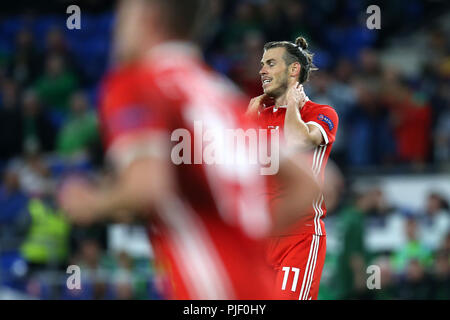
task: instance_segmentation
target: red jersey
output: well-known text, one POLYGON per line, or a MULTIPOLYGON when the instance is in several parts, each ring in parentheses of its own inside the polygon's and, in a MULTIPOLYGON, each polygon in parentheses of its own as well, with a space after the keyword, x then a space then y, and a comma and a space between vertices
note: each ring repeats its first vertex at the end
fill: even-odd
MULTIPOLYGON (((207 68, 192 48, 185 44, 162 44, 151 50, 148 56, 139 63, 113 72, 107 77, 102 89, 101 117, 107 152, 114 158, 125 158, 134 151, 130 150, 133 141, 144 138, 160 137, 169 144, 169 148, 152 150, 155 146, 150 146, 144 151, 166 159, 174 171, 177 193, 168 198, 149 223, 149 234, 157 262, 167 275, 171 285, 163 294, 170 299, 271 299, 270 289, 271 271, 265 266, 262 241, 271 227, 271 220, 266 206, 257 196, 260 188, 264 188, 264 182, 256 167, 209 165, 200 161, 207 142, 197 140, 206 138, 198 133, 199 128, 236 128, 242 125, 239 115, 248 103, 229 82, 207 68), (193 153, 185 149, 178 154, 188 162, 178 163, 173 157, 182 133, 188 133, 189 137, 184 136, 183 140, 193 153)), ((228 154, 236 150, 222 150, 228 154)))
MULTIPOLYGON (((300 111, 302 120, 308 125, 313 125, 318 127, 323 137, 324 143, 318 146, 313 150, 310 161, 311 166, 314 174, 318 179, 319 183, 324 184, 324 172, 332 147, 336 135, 338 124, 338 118, 337 114, 333 108, 327 105, 320 105, 309 100, 304 105, 300 111)), ((318 198, 314 200, 305 218, 287 231, 285 235, 292 235, 305 233, 319 235, 325 235, 326 233, 322 219, 326 214, 326 208, 323 195, 322 193, 318 198)), ((273 106, 263 109, 259 114, 258 120, 260 127, 267 129, 283 129, 286 111, 286 107, 277 107, 273 106)), ((276 201, 276 199, 282 192, 282 186, 278 185, 276 179, 269 177, 269 181, 268 196, 269 202, 276 201)), ((282 130, 280 134, 281 140, 283 136, 282 130)))

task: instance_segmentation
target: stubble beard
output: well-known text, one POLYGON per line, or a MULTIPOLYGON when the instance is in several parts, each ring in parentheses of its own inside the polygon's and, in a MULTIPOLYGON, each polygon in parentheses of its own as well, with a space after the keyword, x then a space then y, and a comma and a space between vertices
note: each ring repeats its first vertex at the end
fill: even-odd
POLYGON ((265 92, 268 96, 276 100, 278 98, 282 96, 287 93, 288 87, 288 81, 287 70, 286 72, 280 80, 280 84, 275 88, 269 92, 265 92))

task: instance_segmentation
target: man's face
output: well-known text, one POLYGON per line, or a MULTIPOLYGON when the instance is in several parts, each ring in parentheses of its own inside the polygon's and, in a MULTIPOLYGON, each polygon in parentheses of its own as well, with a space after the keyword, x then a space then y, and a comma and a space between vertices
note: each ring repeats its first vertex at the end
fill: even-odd
POLYGON ((263 90, 264 90, 264 93, 274 98, 277 98, 285 93, 288 87, 288 69, 284 60, 283 56, 285 52, 285 48, 281 47, 277 47, 269 49, 264 52, 263 57, 261 61, 261 67, 260 72, 263 90))

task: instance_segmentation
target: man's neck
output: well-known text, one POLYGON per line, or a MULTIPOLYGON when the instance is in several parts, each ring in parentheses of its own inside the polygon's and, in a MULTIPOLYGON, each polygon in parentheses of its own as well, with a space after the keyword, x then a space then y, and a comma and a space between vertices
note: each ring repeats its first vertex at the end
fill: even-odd
POLYGON ((201 54, 198 48, 193 44, 189 42, 180 40, 168 40, 166 41, 161 41, 156 44, 150 48, 147 52, 147 57, 159 59, 161 56, 165 56, 169 53, 183 54, 200 58, 201 54))
POLYGON ((276 98, 275 101, 275 107, 277 107, 286 106, 287 104, 286 95, 287 97, 287 89, 286 92, 282 95, 276 98))
POLYGON ((290 88, 296 84, 296 82, 289 83, 290 81, 291 80, 287 80, 289 81, 286 89, 284 93, 275 99, 275 106, 278 107, 287 106, 287 94, 290 88))

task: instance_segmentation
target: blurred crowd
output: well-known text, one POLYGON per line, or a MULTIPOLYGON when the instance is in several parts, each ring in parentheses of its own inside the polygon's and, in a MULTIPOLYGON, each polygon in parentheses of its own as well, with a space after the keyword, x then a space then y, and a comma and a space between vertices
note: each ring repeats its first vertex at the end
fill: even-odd
POLYGON ((383 191, 376 182, 356 182, 331 216, 326 221, 329 246, 324 271, 324 277, 319 294, 321 299, 441 299, 446 300, 450 299, 450 266, 449 262, 450 248, 450 209, 448 201, 439 192, 430 190, 421 208, 413 209, 388 202, 383 191))
MULTIPOLYGON (((116 254, 109 253, 105 226, 96 226, 89 229, 71 226, 55 203, 60 182, 67 174, 79 173, 93 178, 104 174, 103 159, 97 114, 99 82, 108 65, 114 16, 110 11, 85 13, 82 6, 81 30, 65 29, 66 12, 47 14, 39 11, 18 15, 0 16, 0 270, 0 284, 38 298, 97 299, 158 298, 153 288, 159 284, 152 276, 152 266, 149 261, 131 256, 124 252, 116 254), (67 291, 65 269, 71 264, 85 266, 90 272, 83 281, 83 291, 67 291)), ((345 174, 375 172, 405 173, 448 170, 450 161, 450 75, 449 26, 440 21, 450 13, 431 1, 392 1, 381 5, 382 21, 381 30, 366 29, 368 1, 337 1, 257 0, 239 1, 211 0, 211 11, 205 16, 207 27, 200 28, 197 37, 207 61, 212 67, 230 78, 251 98, 262 93, 259 71, 263 44, 273 40, 292 40, 301 35, 306 37, 318 68, 304 90, 313 101, 334 106, 340 116, 339 132, 331 157, 345 174)), ((382 191, 356 187, 352 194, 342 196, 330 218, 335 218, 340 245, 327 261, 331 280, 324 283, 323 298, 371 298, 361 287, 366 264, 382 265, 382 286, 393 289, 377 291, 387 295, 374 298, 449 298, 449 210, 447 200, 438 193, 432 194, 422 214, 408 214, 382 202, 382 191), (404 243, 393 250, 375 253, 363 243, 369 229, 388 228, 391 216, 401 216, 404 222, 404 243), (333 272, 347 275, 342 277, 332 276, 333 272)))
MULTIPOLYGON (((206 48, 208 60, 214 68, 227 74, 251 97, 262 94, 259 75, 261 52, 264 42, 278 40, 293 40, 298 36, 305 36, 310 43, 310 51, 315 52, 314 61, 319 70, 304 89, 313 101, 334 106, 340 117, 339 131, 333 151, 334 158, 343 169, 393 168, 394 173, 404 169, 417 171, 447 167, 450 159, 449 94, 450 64, 448 23, 440 23, 426 1, 395 1, 381 4, 381 30, 369 30, 366 26, 366 8, 374 2, 360 1, 288 1, 241 1, 234 7, 234 11, 223 19, 214 19, 215 23, 202 40, 206 48)), ((221 15, 225 7, 224 1, 214 1, 216 18, 221 15)))

